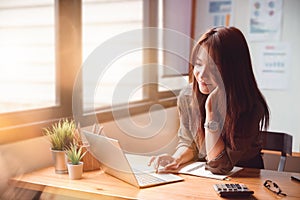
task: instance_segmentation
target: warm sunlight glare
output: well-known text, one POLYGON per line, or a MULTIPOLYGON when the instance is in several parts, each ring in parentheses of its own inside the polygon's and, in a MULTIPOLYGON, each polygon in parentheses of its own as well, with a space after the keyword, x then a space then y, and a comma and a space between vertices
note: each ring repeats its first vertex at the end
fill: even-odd
POLYGON ((0 91, 2 95, 0 97, 0 113, 12 112, 17 111, 33 109, 54 105, 56 101, 55 92, 55 76, 54 47, 54 2, 49 0, 45 0, 38 2, 26 2, 18 0, 8 3, 0 2, 0 53, 1 57, 0 62, 0 91))

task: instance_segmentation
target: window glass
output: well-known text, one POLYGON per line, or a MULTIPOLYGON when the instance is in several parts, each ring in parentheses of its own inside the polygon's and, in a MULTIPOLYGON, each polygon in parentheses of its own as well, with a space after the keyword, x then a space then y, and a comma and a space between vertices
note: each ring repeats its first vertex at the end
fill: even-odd
MULTIPOLYGON (((109 41, 113 38, 132 30, 143 28, 143 0, 114 0, 110 1, 104 0, 83 0, 82 20, 83 54, 83 64, 88 59, 91 53, 105 42, 109 41)), ((139 50, 127 52, 123 52, 118 58, 112 60, 101 73, 96 81, 91 79, 83 73, 84 78, 83 83, 83 106, 85 111, 105 106, 111 106, 113 98, 114 92, 123 88, 123 91, 128 91, 128 89, 137 84, 142 85, 142 70, 138 70, 135 78, 121 83, 126 75, 136 68, 141 67, 143 58, 142 49, 139 50), (93 91, 89 91, 91 87, 93 91), (92 99, 90 98, 92 93, 92 99)), ((142 100, 142 90, 138 89, 130 93, 130 97, 127 101, 142 100)), ((106 56, 104 51, 102 55, 97 55, 97 61, 94 63, 101 63, 105 56, 106 56)), ((118 44, 111 44, 113 49, 113 45, 118 45, 123 46, 132 41, 121 40, 118 44)), ((124 99, 119 99, 119 103, 129 103, 124 101, 124 99)))
POLYGON ((188 70, 190 42, 190 23, 187 23, 191 16, 191 1, 169 0, 159 0, 158 8, 159 12, 159 16, 158 27, 164 30, 159 36, 160 43, 164 44, 163 45, 163 50, 159 50, 158 60, 159 64, 158 75, 158 80, 159 84, 158 91, 161 92, 179 90, 185 86, 188 82, 188 70), (180 55, 174 53, 181 51, 186 54, 180 55), (176 17, 180 12, 180 20, 176 17))
POLYGON ((13 0, 11 1, 0 1, 0 53, 1 57, 0 62, 0 113, 4 113, 16 111, 20 111, 51 106, 55 105, 58 101, 56 97, 56 75, 55 62, 54 25, 54 0, 41 0, 37 1, 33 0, 13 0))

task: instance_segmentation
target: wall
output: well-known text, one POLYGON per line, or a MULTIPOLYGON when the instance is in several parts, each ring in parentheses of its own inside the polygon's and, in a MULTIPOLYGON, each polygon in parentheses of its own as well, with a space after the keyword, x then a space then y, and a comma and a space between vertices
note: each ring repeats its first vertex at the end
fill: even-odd
MULTIPOLYGON (((300 0, 283 0, 283 5, 282 28, 281 37, 279 42, 285 42, 290 44, 291 50, 289 73, 288 88, 284 90, 269 90, 263 89, 261 90, 267 101, 271 112, 271 117, 269 130, 286 132, 293 135, 293 152, 300 152, 300 129, 299 122, 300 108, 299 104, 300 100, 300 80, 298 77, 300 73, 300 66, 299 68, 300 59, 299 55, 300 51, 300 38, 298 35, 300 31, 300 24, 298 20, 300 19, 300 0)), ((259 42, 249 42, 248 36, 249 20, 250 15, 249 0, 233 0, 234 9, 233 10, 233 25, 240 29, 245 35, 249 45, 253 63, 254 71, 257 78, 257 68, 256 64, 258 61, 258 48, 259 42)), ((205 0, 197 0, 197 17, 195 31, 196 39, 208 28, 201 26, 201 20, 205 20, 203 9, 205 8, 205 0)))
POLYGON ((27 173, 36 170, 40 169, 45 167, 52 166, 52 156, 50 150, 50 144, 45 137, 36 137, 36 138, 25 140, 18 142, 2 145, 0 145, 0 169, 1 173, 0 178, 0 199, 34 199, 36 192, 19 189, 16 190, 12 185, 8 183, 9 178, 17 176, 21 177, 23 173, 27 173))
MULTIPOLYGON (((127 118, 110 122, 102 123, 103 129, 103 134, 109 137, 119 140, 122 149, 129 153, 145 155, 155 155, 163 153, 167 153, 172 154, 174 153, 178 142, 177 133, 179 126, 179 121, 178 112, 176 107, 172 107, 166 109, 158 110, 134 116, 129 119, 127 118)), ((87 129, 91 130, 91 127, 87 127, 87 129)))

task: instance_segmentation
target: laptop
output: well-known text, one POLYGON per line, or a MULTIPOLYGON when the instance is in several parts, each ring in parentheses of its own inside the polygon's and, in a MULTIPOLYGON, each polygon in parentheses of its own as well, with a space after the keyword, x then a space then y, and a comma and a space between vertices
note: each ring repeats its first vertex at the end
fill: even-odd
POLYGON ((114 139, 101 135, 94 134, 93 132, 83 130, 82 132, 83 138, 88 144, 87 148, 92 155, 101 163, 101 169, 106 173, 124 181, 139 188, 143 188, 158 185, 175 182, 181 181, 184 179, 181 177, 173 174, 167 173, 156 173, 153 167, 146 166, 149 161, 151 157, 131 154, 125 154, 122 149, 118 141, 114 139))

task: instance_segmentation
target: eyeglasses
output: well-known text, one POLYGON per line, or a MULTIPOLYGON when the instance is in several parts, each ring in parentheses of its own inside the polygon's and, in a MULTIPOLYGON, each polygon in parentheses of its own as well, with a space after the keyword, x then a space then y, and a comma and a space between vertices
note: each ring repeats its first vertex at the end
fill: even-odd
POLYGON ((266 180, 264 183, 264 186, 269 190, 278 195, 284 196, 288 196, 284 193, 282 193, 282 191, 276 183, 270 180, 266 180))

